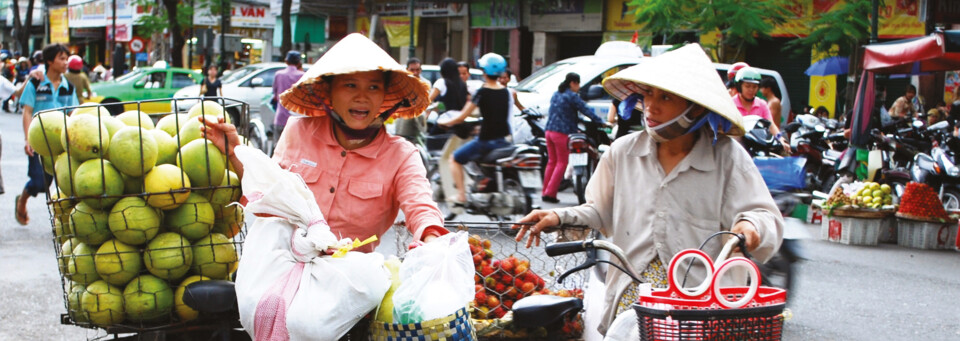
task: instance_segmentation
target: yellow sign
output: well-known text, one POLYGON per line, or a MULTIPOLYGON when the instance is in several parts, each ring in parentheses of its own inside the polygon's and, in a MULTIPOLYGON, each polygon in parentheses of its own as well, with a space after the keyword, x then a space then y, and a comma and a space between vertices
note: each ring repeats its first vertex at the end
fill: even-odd
MULTIPOLYGON (((836 108, 836 93, 837 75, 830 75, 828 76, 811 76, 810 79, 809 105, 814 108, 821 106, 825 107, 829 112, 831 117, 837 117, 835 110, 836 108)), ((834 47, 831 51, 833 53, 824 53, 814 50, 812 54, 811 62, 814 63, 822 59, 827 58, 838 51, 838 47, 834 47)))
MULTIPOLYGON (((896 0, 894 1, 883 1, 884 5, 880 8, 879 33, 879 38, 899 38, 921 36, 925 34, 924 23, 920 21, 919 12, 920 0, 896 0)), ((845 0, 789 0, 786 6, 789 14, 786 22, 778 26, 771 32, 771 36, 780 37, 788 37, 807 36, 810 32, 810 23, 824 13, 840 9, 847 4, 845 0)))
MULTIPOLYGON (((410 45, 410 22, 409 17, 403 16, 395 16, 393 17, 381 17, 383 27, 387 34, 390 46, 393 47, 404 47, 410 45)), ((419 25, 420 17, 414 17, 414 33, 413 38, 415 47, 418 35, 416 33, 419 29, 419 25)))
POLYGON ((370 19, 365 16, 358 16, 355 20, 355 25, 356 27, 354 32, 358 32, 365 36, 369 34, 370 28, 370 19))
POLYGON ((633 0, 608 0, 607 2, 605 14, 606 18, 606 24, 605 31, 637 31, 642 30, 642 25, 635 23, 635 14, 636 7, 628 5, 633 0))
POLYGON ((69 44, 68 7, 62 7, 60 8, 51 8, 49 11, 50 35, 50 43, 56 43, 69 44))

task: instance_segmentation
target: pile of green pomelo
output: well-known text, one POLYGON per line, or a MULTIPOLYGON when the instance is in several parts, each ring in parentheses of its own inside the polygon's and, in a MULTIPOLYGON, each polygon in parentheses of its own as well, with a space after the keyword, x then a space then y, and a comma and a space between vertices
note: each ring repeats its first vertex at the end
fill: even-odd
POLYGON ((168 114, 155 123, 150 116, 138 111, 128 111, 114 117, 102 106, 81 106, 69 114, 59 111, 43 112, 35 116, 28 129, 28 143, 41 157, 45 171, 54 176, 56 189, 51 189, 51 208, 55 239, 60 246, 58 259, 60 271, 64 278, 69 315, 77 323, 105 327, 126 321, 147 324, 197 319, 198 313, 182 303, 185 286, 196 281, 228 278, 236 270, 238 255, 234 242, 243 224, 242 206, 234 204, 241 196, 238 176, 230 168, 226 156, 201 134, 199 116, 214 120, 221 117, 230 122, 220 103, 205 101, 191 108, 187 114, 168 114))

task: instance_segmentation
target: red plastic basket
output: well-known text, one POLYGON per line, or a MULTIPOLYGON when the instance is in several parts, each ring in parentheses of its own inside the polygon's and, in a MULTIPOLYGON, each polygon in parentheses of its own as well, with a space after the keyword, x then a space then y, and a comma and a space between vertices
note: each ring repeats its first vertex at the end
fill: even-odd
MULTIPOLYGON (((783 315, 785 305, 786 293, 783 289, 754 285, 756 291, 751 293, 751 287, 741 286, 717 287, 716 278, 710 278, 710 290, 705 290, 701 293, 692 295, 672 286, 665 290, 658 290, 648 293, 642 293, 633 308, 637 314, 641 340, 780 340, 782 335, 783 315)), ((672 284, 675 269, 683 254, 694 253, 702 257, 707 256, 698 250, 684 250, 671 261, 669 276, 672 284)), ((722 273, 735 262, 750 262, 741 258, 729 260, 718 267, 718 272, 722 273)), ((704 258, 711 276, 713 276, 712 263, 708 258, 704 258)), ((759 273, 754 264, 749 263, 757 273, 754 279, 759 283, 759 273)))

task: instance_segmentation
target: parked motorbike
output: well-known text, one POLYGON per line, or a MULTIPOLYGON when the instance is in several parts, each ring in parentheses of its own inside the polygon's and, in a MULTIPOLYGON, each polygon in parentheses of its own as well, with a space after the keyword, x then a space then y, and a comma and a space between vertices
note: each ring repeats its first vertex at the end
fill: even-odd
POLYGON ((579 204, 585 203, 585 188, 602 155, 612 142, 601 124, 588 120, 581 119, 579 124, 580 132, 569 135, 568 141, 569 155, 569 164, 573 169, 573 178, 572 180, 574 191, 577 196, 579 204))
POLYGON ((754 115, 743 117, 743 125, 748 129, 743 138, 743 146, 751 157, 780 155, 783 151, 783 147, 775 135, 771 134, 769 129, 772 124, 769 120, 763 119, 754 115))
POLYGON ((794 156, 800 156, 807 159, 806 170, 806 177, 807 189, 829 192, 837 179, 835 167, 838 159, 846 147, 846 139, 842 133, 835 133, 839 125, 835 120, 824 120, 812 115, 799 115, 794 122, 784 126, 783 131, 790 135, 790 141, 794 156))
POLYGON ((911 180, 918 182, 925 183, 937 190, 945 208, 949 210, 960 210, 960 169, 955 164, 955 150, 950 146, 955 146, 960 142, 950 131, 949 122, 942 121, 930 126, 927 130, 936 135, 934 144, 929 155, 921 152, 916 154, 911 171, 911 180))

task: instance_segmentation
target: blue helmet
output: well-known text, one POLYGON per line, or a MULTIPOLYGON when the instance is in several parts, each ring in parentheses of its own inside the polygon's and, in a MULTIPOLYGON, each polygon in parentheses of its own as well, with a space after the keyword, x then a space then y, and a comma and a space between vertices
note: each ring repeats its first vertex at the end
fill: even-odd
POLYGON ((500 76, 506 69, 506 60, 501 56, 495 53, 487 53, 480 58, 478 62, 481 69, 483 69, 484 73, 489 76, 500 76))

